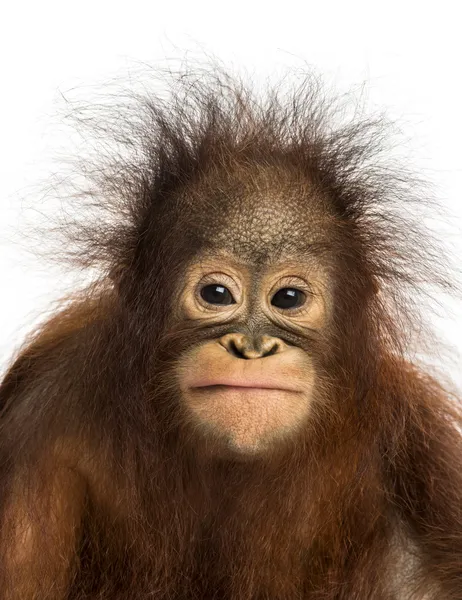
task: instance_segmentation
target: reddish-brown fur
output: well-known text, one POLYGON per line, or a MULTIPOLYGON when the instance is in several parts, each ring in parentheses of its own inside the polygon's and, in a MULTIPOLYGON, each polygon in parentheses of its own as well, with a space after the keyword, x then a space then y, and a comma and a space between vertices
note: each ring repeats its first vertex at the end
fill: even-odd
MULTIPOLYGON (((390 600, 402 598, 462 599, 462 446, 459 405, 439 383, 406 360, 417 319, 408 292, 416 282, 445 282, 433 272, 418 231, 395 210, 411 186, 374 161, 382 139, 381 123, 351 124, 331 132, 332 110, 311 88, 311 79, 284 103, 276 94, 258 103, 246 88, 222 76, 176 78, 167 105, 151 99, 144 104, 144 121, 114 120, 114 133, 125 148, 141 152, 90 172, 117 222, 91 221, 67 226, 66 233, 79 245, 81 263, 101 266, 101 280, 43 326, 13 363, 0 388, 0 504, 2 523, 0 542, 0 595, 4 599, 181 600, 212 598, 223 600, 390 600), (205 335, 199 326, 172 323, 170 299, 183 264, 192 259, 203 238, 201 220, 212 228, 226 209, 223 199, 209 190, 232 186, 236 172, 248 173, 253 164, 293 174, 317 191, 335 222, 328 245, 336 291, 333 323, 328 336, 311 342, 322 357, 322 403, 303 432, 276 452, 245 461, 209 457, 177 416, 178 392, 172 374, 179 353, 205 335)), ((247 182, 238 181, 236 195, 247 182)))

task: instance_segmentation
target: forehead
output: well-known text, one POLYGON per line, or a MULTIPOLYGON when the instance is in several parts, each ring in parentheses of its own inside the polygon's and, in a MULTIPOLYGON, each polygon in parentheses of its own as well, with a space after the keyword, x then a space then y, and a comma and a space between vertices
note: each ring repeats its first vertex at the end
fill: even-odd
POLYGON ((321 194, 313 186, 299 176, 268 167, 255 170, 250 174, 247 170, 234 172, 221 178, 209 178, 195 191, 190 203, 191 217, 190 224, 201 246, 214 251, 223 251, 247 262, 272 262, 276 260, 295 258, 311 253, 316 246, 325 246, 333 220, 333 216, 321 194))

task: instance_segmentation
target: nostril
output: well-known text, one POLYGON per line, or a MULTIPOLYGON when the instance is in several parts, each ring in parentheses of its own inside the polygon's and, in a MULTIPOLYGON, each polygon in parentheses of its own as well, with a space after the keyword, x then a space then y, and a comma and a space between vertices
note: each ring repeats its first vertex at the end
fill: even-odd
POLYGON ((227 352, 236 358, 248 360, 251 359, 259 359, 271 356, 280 352, 283 348, 283 343, 276 339, 269 336, 263 336, 260 338, 249 339, 248 337, 241 335, 227 335, 220 339, 220 344, 225 348, 227 352))
POLYGON ((277 353, 279 349, 279 346, 276 342, 270 349, 263 354, 264 358, 265 357, 271 356, 277 353))
POLYGON ((238 358, 247 359, 243 351, 239 349, 235 341, 231 339, 228 345, 228 351, 234 356, 238 358))

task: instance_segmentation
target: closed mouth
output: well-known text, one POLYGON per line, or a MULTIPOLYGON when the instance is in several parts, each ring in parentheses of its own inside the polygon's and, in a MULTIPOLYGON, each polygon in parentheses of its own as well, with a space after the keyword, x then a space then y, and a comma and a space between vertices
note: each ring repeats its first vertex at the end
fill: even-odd
POLYGON ((191 389, 205 391, 241 391, 239 392, 248 391, 271 391, 301 393, 300 390, 297 390, 285 387, 277 387, 273 385, 251 382, 253 383, 217 383, 193 386, 191 389))

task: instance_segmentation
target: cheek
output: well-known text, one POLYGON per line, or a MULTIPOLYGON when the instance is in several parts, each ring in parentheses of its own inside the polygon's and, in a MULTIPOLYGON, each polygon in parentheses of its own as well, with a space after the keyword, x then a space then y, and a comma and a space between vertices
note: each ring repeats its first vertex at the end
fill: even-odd
POLYGON ((304 360, 285 361, 278 359, 278 355, 253 361, 237 359, 225 352, 216 352, 216 356, 207 351, 193 353, 181 367, 180 384, 182 392, 182 407, 188 422, 205 436, 213 436, 229 448, 240 453, 252 454, 264 452, 278 442, 292 437, 306 422, 311 412, 316 378, 313 365, 304 355, 304 360), (213 385, 201 388, 192 388, 187 385, 190 380, 190 369, 200 376, 201 371, 214 382, 244 379, 255 377, 261 383, 267 381, 273 389, 227 385, 213 385), (292 390, 278 389, 278 385, 282 388, 289 386, 292 390))

